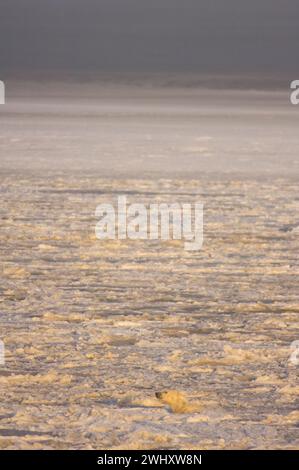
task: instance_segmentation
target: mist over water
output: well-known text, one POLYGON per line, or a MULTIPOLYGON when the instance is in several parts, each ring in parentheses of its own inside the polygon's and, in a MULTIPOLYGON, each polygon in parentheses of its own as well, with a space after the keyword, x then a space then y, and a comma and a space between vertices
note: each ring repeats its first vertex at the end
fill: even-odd
POLYGON ((94 172, 107 176, 167 177, 180 176, 194 177, 207 173, 258 175, 266 177, 273 175, 298 175, 299 163, 297 156, 299 111, 290 102, 290 88, 283 91, 247 90, 210 90, 192 86, 187 88, 149 82, 130 84, 124 80, 120 82, 37 82, 13 83, 7 87, 7 102, 0 115, 1 128, 0 141, 2 169, 38 170, 94 172))

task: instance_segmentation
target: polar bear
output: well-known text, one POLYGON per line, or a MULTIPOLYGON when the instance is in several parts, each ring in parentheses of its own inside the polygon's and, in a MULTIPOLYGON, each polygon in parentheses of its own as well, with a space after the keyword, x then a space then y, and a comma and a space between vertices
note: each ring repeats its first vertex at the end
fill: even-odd
POLYGON ((155 393, 156 398, 165 404, 169 406, 174 413, 188 413, 197 412, 201 411, 201 406, 198 404, 193 404, 189 403, 187 399, 183 393, 175 390, 164 391, 155 393))

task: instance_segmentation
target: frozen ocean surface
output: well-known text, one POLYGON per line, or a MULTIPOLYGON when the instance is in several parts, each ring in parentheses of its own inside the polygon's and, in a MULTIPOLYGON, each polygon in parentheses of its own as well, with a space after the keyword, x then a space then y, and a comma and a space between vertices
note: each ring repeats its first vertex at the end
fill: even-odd
POLYGON ((299 109, 290 104, 288 93, 279 92, 210 90, 113 85, 29 83, 10 87, 6 105, 0 108, 0 133, 1 229, 0 338, 5 344, 6 363, 0 367, 0 448, 60 449, 121 449, 298 448, 298 367, 290 361, 292 341, 299 340, 298 257, 298 233, 293 228, 299 220, 299 135, 298 131, 299 109), (204 203, 204 247, 199 252, 185 252, 182 241, 100 241, 95 238, 95 207, 102 202, 114 202, 118 194, 127 194, 130 202, 194 202, 198 200, 204 203), (177 414, 154 398, 157 391, 170 389, 183 391, 191 403, 200 403, 200 411, 177 414))

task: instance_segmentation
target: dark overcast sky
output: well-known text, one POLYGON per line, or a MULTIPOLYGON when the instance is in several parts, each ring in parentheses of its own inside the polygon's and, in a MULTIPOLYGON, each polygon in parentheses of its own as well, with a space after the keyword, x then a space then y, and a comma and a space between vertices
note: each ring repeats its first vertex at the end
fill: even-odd
POLYGON ((0 0, 0 72, 28 70, 33 71, 45 70, 58 71, 108 71, 112 70, 133 72, 166 71, 192 71, 208 73, 285 73, 296 71, 299 67, 299 0, 0 0))

